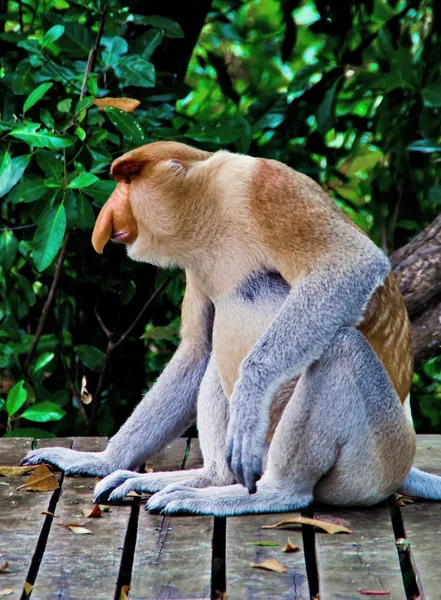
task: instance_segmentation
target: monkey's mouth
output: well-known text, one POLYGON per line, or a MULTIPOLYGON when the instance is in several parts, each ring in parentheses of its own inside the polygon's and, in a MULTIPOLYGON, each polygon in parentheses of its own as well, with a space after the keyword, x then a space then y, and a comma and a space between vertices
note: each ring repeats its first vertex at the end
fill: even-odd
POLYGON ((130 235, 130 233, 126 231, 121 231, 123 232, 114 232, 111 236, 112 241, 124 243, 129 241, 130 235))

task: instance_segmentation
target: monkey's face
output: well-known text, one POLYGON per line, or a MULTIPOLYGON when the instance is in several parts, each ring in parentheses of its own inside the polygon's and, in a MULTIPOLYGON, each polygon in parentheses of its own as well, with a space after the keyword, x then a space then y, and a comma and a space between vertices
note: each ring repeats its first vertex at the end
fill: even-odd
POLYGON ((117 186, 99 214, 92 236, 92 243, 97 253, 102 253, 105 245, 110 240, 120 243, 126 244, 128 254, 132 259, 162 265, 176 264, 178 259, 197 247, 199 214, 206 201, 209 191, 206 185, 206 164, 212 153, 197 150, 183 144, 172 142, 157 142, 132 151, 124 155, 113 163, 111 172, 117 182, 117 186))

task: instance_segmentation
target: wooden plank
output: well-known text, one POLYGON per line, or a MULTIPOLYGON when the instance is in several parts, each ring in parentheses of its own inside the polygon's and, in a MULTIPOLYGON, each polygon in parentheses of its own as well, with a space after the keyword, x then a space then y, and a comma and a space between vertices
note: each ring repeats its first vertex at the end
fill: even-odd
MULTIPOLYGON (((0 553, 9 564, 9 571, 0 575, 0 589, 10 588, 14 590, 13 598, 19 598, 27 578, 33 557, 35 553, 43 525, 48 517, 40 513, 48 510, 54 493, 32 492, 22 489, 17 491, 17 487, 25 482, 29 475, 18 478, 0 478, 0 553)), ((32 448, 32 439, 26 438, 12 438, 0 440, 0 463, 17 465, 27 451, 32 448)), ((52 445, 62 445, 68 448, 73 442, 69 439, 63 440, 55 440, 51 439, 52 445)))
MULTIPOLYGON (((437 600, 440 596, 440 588, 438 574, 441 570, 440 546, 441 542, 441 504, 417 500, 413 503, 400 507, 406 539, 410 542, 410 555, 415 575, 423 598, 427 600, 437 600)), ((417 440, 417 451, 414 465, 419 468, 436 474, 441 475, 441 435, 418 435, 417 440)))
MULTIPOLYGON (((142 505, 139 518, 138 533, 131 580, 130 593, 130 600, 210 598, 211 556, 213 521, 212 517, 193 516, 173 517, 169 518, 150 514, 144 510, 142 505)), ((183 461, 186 445, 185 440, 179 439, 169 446, 157 462, 156 458, 148 464, 158 470, 169 470, 179 468, 183 461)), ((201 457, 197 441, 193 440, 190 447, 190 451, 186 464, 186 468, 198 468, 201 464, 201 457)))
POLYGON ((261 529, 262 525, 272 524, 290 516, 298 516, 297 512, 236 517, 227 518, 226 551, 226 580, 227 596, 229 600, 266 600, 270 598, 297 600, 305 600, 310 598, 303 550, 301 530, 261 529), (289 570, 285 573, 279 573, 266 571, 248 566, 250 562, 259 563, 269 559, 274 559, 289 570), (284 553, 280 550, 288 541, 288 536, 294 545, 300 546, 300 551, 293 553, 284 553), (276 542, 279 546, 257 546, 254 542, 276 542))
MULTIPOLYGON (((347 600, 361 600, 357 589, 390 591, 389 599, 402 600, 406 598, 389 510, 386 505, 373 508, 356 510, 338 509, 331 512, 314 511, 314 518, 332 521, 346 526, 353 530, 353 534, 336 534, 316 533, 316 549, 320 596, 320 600, 343 598, 347 600)), ((369 598, 379 598, 382 596, 376 595, 369 598)))
MULTIPOLYGON (((62 492, 55 511, 57 516, 51 529, 32 595, 32 600, 80 599, 108 600, 114 598, 120 565, 122 551, 131 509, 131 500, 122 506, 111 507, 111 511, 96 519, 86 519, 82 514, 82 509, 89 509, 93 508, 92 497, 95 479, 83 477, 65 477, 62 492), (64 523, 75 523, 83 525, 92 531, 92 535, 78 535, 66 528, 57 525, 64 523)), ((103 449, 106 444, 106 438, 74 438, 73 448, 78 450, 95 451, 103 449)))

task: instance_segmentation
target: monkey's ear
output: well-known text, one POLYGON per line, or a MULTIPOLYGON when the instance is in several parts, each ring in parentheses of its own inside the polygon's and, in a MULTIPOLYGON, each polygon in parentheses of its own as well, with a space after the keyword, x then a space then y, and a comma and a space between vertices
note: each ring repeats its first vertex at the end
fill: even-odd
POLYGON ((136 157, 118 159, 112 164, 111 173, 116 180, 122 180, 127 181, 129 184, 132 177, 139 174, 143 168, 147 163, 147 159, 140 157, 136 157))

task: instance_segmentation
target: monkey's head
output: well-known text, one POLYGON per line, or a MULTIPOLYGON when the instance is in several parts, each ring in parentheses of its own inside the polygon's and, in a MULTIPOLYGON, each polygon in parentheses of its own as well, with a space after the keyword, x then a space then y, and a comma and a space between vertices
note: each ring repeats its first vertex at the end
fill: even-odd
MULTIPOLYGON (((117 182, 117 186, 99 214, 92 235, 92 244, 97 252, 101 253, 109 240, 126 244, 128 254, 132 259, 158 264, 176 264, 177 259, 209 244, 210 227, 206 223, 216 223, 219 207, 216 201, 216 178, 209 177, 210 171, 217 172, 219 168, 219 160, 215 161, 217 165, 210 166, 210 158, 216 155, 175 142, 155 142, 131 151, 114 161, 111 172, 117 182)), ((222 152, 226 156, 235 156, 222 152)))

